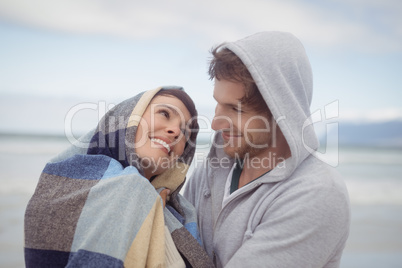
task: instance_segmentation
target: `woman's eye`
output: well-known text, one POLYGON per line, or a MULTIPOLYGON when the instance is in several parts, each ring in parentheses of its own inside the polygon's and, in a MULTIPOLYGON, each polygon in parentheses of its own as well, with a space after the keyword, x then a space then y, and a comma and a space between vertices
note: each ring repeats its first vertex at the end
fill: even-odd
POLYGON ((160 110, 159 113, 165 117, 169 119, 170 117, 170 115, 168 111, 164 110, 160 110))
POLYGON ((242 110, 241 110, 236 107, 234 107, 231 109, 237 113, 242 113, 242 110))

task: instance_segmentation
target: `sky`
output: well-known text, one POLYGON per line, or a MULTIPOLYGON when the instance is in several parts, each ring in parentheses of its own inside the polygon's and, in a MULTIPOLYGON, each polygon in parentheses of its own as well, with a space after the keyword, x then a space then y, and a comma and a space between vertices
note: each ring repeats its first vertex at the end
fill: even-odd
POLYGON ((181 85, 195 101, 200 114, 208 118, 212 118, 215 103, 212 97, 213 82, 208 79, 207 72, 210 48, 223 42, 237 40, 257 32, 273 30, 291 32, 304 44, 312 66, 314 77, 314 90, 312 112, 334 106, 339 119, 360 122, 402 119, 402 3, 398 0, 254 0, 220 1, 152 0, 142 1, 114 0, 0 0, 0 132, 55 132, 66 131, 66 118, 73 118, 74 129, 79 132, 98 120, 102 110, 142 91, 155 88, 162 85, 181 85), (83 109, 75 114, 71 113, 78 105, 83 109))

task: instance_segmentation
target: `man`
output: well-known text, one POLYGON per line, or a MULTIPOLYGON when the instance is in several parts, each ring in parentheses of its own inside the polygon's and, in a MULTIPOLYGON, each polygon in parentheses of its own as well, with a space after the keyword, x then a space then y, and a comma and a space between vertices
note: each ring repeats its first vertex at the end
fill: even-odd
POLYGON ((214 97, 217 102, 212 128, 217 132, 210 152, 203 165, 198 165, 186 186, 185 197, 196 206, 203 245, 217 267, 339 267, 342 253, 349 233, 350 215, 348 194, 343 181, 335 170, 308 152, 318 148, 318 142, 313 128, 309 120, 312 95, 312 74, 309 62, 302 44, 292 34, 277 32, 263 32, 232 43, 224 44, 212 51, 213 57, 209 70, 210 77, 215 79, 214 97))

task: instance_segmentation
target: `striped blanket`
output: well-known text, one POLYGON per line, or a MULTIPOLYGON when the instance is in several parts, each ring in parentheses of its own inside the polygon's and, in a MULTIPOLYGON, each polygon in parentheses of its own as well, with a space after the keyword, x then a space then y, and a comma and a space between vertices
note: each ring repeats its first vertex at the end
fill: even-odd
POLYGON ((182 157, 176 165, 154 179, 151 184, 144 176, 133 155, 134 149, 127 145, 129 141, 133 141, 140 118, 154 95, 163 87, 138 95, 116 106, 104 116, 96 129, 84 136, 68 149, 50 161, 45 167, 41 175, 35 192, 28 204, 25 216, 25 267, 179 267, 185 263, 187 267, 211 267, 212 265, 200 242, 194 208, 178 193, 184 182, 186 172, 194 154, 194 147, 187 146, 182 157), (157 189, 169 188, 172 192, 165 209, 157 189), (124 118, 124 124, 119 120, 115 118, 124 118))

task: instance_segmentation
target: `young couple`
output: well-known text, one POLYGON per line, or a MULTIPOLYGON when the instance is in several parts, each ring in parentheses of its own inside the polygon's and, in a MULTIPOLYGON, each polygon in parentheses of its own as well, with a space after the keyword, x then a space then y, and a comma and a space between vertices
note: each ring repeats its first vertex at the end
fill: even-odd
POLYGON ((310 153, 319 146, 312 126, 309 122, 312 93, 312 74, 308 58, 301 43, 291 34, 279 32, 262 32, 231 43, 225 43, 213 50, 209 70, 210 78, 215 80, 214 97, 217 102, 212 127, 217 132, 211 149, 203 164, 198 164, 185 185, 183 198, 179 193, 184 183, 187 170, 194 155, 198 130, 197 113, 193 102, 181 88, 160 88, 142 93, 119 104, 102 118, 96 129, 81 138, 80 143, 87 146, 73 145, 48 163, 42 173, 36 190, 27 207, 25 218, 25 258, 27 267, 289 267, 339 267, 341 257, 349 232, 350 211, 347 191, 341 178, 335 171, 310 153))

